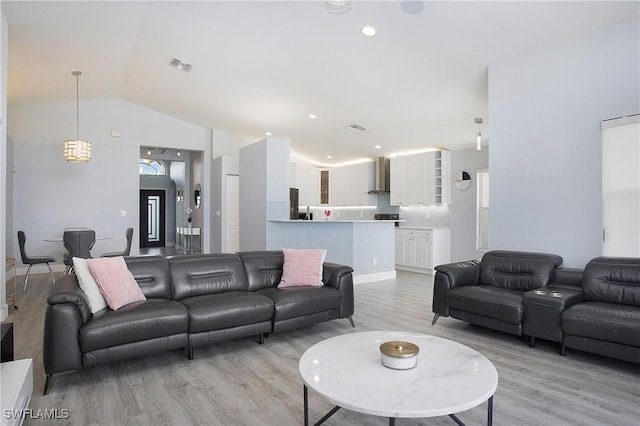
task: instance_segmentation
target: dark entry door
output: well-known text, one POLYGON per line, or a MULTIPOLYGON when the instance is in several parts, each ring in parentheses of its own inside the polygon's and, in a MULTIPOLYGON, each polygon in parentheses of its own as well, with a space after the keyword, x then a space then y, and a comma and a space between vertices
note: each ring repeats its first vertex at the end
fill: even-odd
POLYGON ((165 220, 165 190, 140 190, 140 248, 155 247, 165 247, 165 231, 166 227, 165 220))

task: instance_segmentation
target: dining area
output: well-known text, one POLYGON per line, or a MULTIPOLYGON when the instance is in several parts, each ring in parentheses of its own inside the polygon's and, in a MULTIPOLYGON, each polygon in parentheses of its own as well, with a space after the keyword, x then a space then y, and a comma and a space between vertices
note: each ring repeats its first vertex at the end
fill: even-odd
MULTIPOLYGON (((86 259, 97 257, 109 257, 126 256, 130 255, 131 248, 134 230, 132 227, 127 228, 123 236, 125 241, 123 249, 115 251, 108 251, 101 253, 95 253, 93 250, 97 241, 114 239, 114 236, 97 234, 95 229, 87 227, 68 227, 63 230, 62 235, 49 236, 43 240, 48 243, 62 244, 64 251, 62 257, 65 268, 64 273, 68 274, 73 272, 73 257, 86 259)), ((55 257, 48 254, 33 254, 28 248, 26 233, 22 230, 18 230, 17 234, 21 258, 23 264, 28 267, 25 275, 23 287, 23 293, 27 288, 29 275, 33 266, 38 265, 44 265, 48 268, 52 283, 56 281, 50 265, 57 262, 55 257)), ((52 253, 55 247, 52 247, 52 253)))

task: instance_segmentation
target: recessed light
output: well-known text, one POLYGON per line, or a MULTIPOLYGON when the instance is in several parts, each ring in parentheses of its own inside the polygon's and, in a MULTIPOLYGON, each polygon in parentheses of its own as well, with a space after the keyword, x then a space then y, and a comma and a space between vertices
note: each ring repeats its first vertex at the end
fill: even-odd
POLYGON ((265 135, 268 136, 272 136, 272 133, 270 132, 265 132, 265 135))
POLYGON ((332 156, 331 155, 327 155, 326 158, 328 159, 332 159, 332 156))
POLYGON ((374 148, 377 149, 381 149, 381 146, 379 145, 375 145, 374 148))
POLYGON ((309 114, 309 118, 312 119, 316 119, 317 117, 317 115, 315 114, 309 114))
POLYGON ((181 156, 181 151, 177 151, 177 156, 181 156))
POLYGON ((375 35, 376 34, 376 30, 374 27, 370 26, 364 26, 361 30, 362 34, 363 34, 370 37, 375 35))
POLYGON ((147 151, 147 155, 151 155, 151 151, 149 148, 147 151))

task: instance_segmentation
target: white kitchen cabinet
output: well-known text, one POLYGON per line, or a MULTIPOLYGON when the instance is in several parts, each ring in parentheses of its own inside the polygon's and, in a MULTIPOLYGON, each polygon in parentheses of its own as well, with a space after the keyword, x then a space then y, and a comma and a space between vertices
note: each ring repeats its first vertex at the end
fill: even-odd
POLYGON ((400 228, 396 230, 396 235, 395 239, 396 247, 396 268, 418 272, 427 273, 433 273, 433 268, 438 265, 450 262, 450 229, 444 229, 400 228))
POLYGON ((375 205, 375 200, 372 195, 367 193, 374 187, 374 163, 362 163, 360 164, 333 168, 329 170, 329 205, 334 206, 364 206, 375 205))
POLYGON ((413 155, 391 158, 390 177, 390 204, 400 206, 419 205, 450 204, 450 151, 435 151, 413 155))
POLYGON ((315 206, 320 204, 320 171, 318 168, 297 163, 291 163, 290 168, 290 187, 299 188, 299 206, 315 206))
POLYGON ((397 206, 403 205, 402 201, 403 189, 403 175, 402 177, 403 169, 403 159, 407 157, 396 157, 390 159, 390 205, 397 206))

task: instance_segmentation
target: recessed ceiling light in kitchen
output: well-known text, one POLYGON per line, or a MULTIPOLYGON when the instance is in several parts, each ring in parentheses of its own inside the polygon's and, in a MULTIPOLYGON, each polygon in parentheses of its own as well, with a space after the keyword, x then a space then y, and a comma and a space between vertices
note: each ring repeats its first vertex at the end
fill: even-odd
POLYGON ((317 115, 315 114, 309 114, 309 118, 312 119, 316 119, 317 117, 317 115))
POLYGON ((370 37, 375 35, 376 34, 376 30, 374 27, 370 26, 364 26, 361 30, 362 34, 363 34, 370 37))

